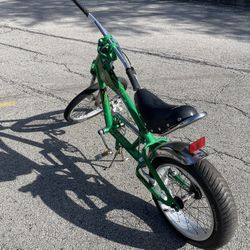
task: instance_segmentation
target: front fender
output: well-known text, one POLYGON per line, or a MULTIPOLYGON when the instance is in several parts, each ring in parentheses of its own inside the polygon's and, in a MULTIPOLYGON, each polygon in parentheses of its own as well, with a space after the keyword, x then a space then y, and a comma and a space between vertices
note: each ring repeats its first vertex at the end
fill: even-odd
POLYGON ((204 158, 208 155, 205 151, 201 150, 197 150, 195 153, 191 154, 188 149, 189 144, 188 143, 180 142, 169 142, 171 143, 166 143, 162 144, 156 148, 150 153, 149 157, 151 161, 151 162, 155 162, 157 160, 165 159, 167 158, 171 160, 175 160, 184 165, 192 165, 196 163, 198 161, 204 158))

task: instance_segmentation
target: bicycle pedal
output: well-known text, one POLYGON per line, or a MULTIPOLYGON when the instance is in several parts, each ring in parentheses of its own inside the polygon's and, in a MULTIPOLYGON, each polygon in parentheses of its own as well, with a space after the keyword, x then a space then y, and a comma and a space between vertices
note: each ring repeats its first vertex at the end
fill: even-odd
POLYGON ((100 160, 105 157, 110 155, 114 153, 110 150, 108 150, 104 151, 104 152, 99 154, 95 156, 95 160, 100 160))

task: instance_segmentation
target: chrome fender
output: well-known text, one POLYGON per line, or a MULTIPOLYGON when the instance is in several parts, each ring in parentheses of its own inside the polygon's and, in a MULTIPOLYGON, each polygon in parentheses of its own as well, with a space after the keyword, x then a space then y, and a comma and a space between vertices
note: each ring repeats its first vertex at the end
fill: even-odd
POLYGON ((165 158, 164 162, 166 162, 166 158, 170 160, 174 160, 177 161, 183 165, 192 165, 204 158, 208 155, 205 151, 201 150, 197 150, 195 153, 191 154, 189 151, 189 145, 188 143, 180 142, 169 142, 171 143, 166 143, 162 144, 156 148, 150 153, 149 157, 152 163, 155 163, 155 161, 163 161, 165 158))

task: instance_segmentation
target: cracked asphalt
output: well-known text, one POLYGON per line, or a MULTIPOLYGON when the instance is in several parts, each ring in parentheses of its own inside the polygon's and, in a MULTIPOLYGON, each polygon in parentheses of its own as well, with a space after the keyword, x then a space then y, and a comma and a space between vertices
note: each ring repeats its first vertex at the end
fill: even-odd
MULTIPOLYGON (((14 1, 0 0, 0 195, 0 249, 196 249, 180 238, 162 219, 153 203, 150 195, 135 176, 135 162, 131 159, 125 162, 116 161, 111 169, 104 170, 112 160, 108 157, 96 162, 95 156, 105 150, 96 131, 104 126, 103 119, 100 115, 81 124, 73 125, 67 124, 63 119, 63 110, 74 96, 88 86, 90 78, 89 67, 96 54, 96 41, 101 36, 71 2, 66 0, 14 1)), ((167 102, 174 104, 191 104, 199 110, 209 112, 206 119, 169 135, 172 140, 192 141, 205 135, 207 139, 206 149, 210 154, 208 158, 223 175, 228 182, 237 204, 239 224, 235 237, 222 249, 249 249, 249 193, 250 103, 250 10, 246 9, 180 1, 136 1, 94 0, 86 2, 89 8, 120 43, 136 69, 141 85, 155 93, 167 102)), ((122 67, 118 62, 116 66, 118 74, 124 75, 122 67)), ((112 139, 108 137, 108 142, 113 143, 112 139)), ((133 95, 131 88, 128 92, 133 95)))

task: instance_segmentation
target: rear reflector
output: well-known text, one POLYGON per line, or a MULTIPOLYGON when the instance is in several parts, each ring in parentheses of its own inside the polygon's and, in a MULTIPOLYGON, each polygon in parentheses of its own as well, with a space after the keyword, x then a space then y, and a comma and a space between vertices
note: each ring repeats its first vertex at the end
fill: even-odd
POLYGON ((193 153, 198 150, 204 147, 206 142, 205 137, 203 137, 199 139, 194 142, 192 142, 189 146, 189 152, 192 153, 193 153))

